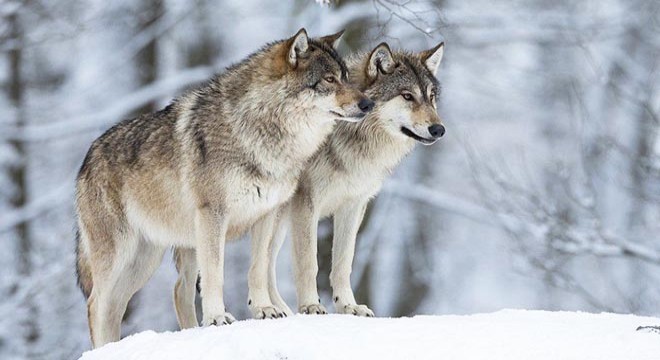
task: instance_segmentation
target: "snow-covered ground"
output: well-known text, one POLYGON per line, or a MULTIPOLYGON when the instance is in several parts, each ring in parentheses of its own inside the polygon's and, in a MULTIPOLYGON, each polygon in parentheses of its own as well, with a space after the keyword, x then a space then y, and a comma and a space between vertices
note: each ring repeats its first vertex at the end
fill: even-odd
POLYGON ((413 318, 360 318, 343 315, 300 315, 285 319, 241 321, 228 326, 192 329, 179 332, 156 333, 152 331, 142 332, 96 350, 84 353, 81 359, 86 360, 122 359, 126 360, 209 359, 272 359, 277 360, 322 359, 447 359, 566 360, 570 359, 581 360, 660 360, 660 334, 652 331, 636 331, 639 326, 660 325, 660 319, 630 315, 510 310, 504 310, 495 313, 464 316, 417 316, 413 318))

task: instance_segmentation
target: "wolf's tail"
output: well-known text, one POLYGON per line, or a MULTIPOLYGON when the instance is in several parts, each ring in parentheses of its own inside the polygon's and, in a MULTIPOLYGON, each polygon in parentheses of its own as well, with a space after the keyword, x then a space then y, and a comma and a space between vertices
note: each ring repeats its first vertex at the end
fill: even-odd
POLYGON ((80 231, 76 229, 76 268, 77 282, 85 297, 85 298, 89 298, 92 289, 93 283, 89 264, 89 260, 85 251, 81 248, 82 244, 81 243, 80 231))

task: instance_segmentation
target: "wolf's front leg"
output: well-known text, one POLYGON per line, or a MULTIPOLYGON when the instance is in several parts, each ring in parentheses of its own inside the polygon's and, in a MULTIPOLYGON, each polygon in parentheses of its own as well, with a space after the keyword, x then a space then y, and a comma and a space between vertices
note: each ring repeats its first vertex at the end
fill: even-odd
POLYGON ((223 298, 224 266, 224 254, 226 235, 228 224, 228 217, 218 209, 207 205, 198 209, 195 218, 195 225, 197 241, 197 260, 200 269, 203 318, 203 326, 229 324, 235 321, 234 317, 226 311, 223 298))
POLYGON ((350 277, 355 249, 355 244, 358 230, 363 218, 366 208, 367 201, 357 201, 359 202, 350 203, 339 209, 334 215, 334 235, 332 253, 332 267, 330 277, 330 281, 333 291, 333 302, 338 313, 350 314, 361 316, 373 317, 374 313, 365 305, 357 305, 351 286, 350 277))
POLYGON ((274 306, 269 295, 268 284, 269 254, 276 222, 278 217, 278 211, 276 208, 253 225, 251 237, 252 241, 251 258, 251 264, 248 275, 248 305, 252 313, 254 318, 259 319, 284 317, 283 312, 274 306))
POLYGON ((324 306, 320 304, 320 299, 318 294, 316 278, 318 272, 317 249, 317 228, 319 217, 310 204, 312 203, 307 199, 301 199, 295 198, 292 203, 291 224, 293 247, 293 264, 299 310, 300 313, 311 314, 326 314, 327 312, 324 306))
POLYGON ((269 266, 268 273, 269 283, 268 285, 270 298, 273 304, 287 316, 291 316, 294 314, 285 302, 278 290, 277 283, 277 258, 285 239, 290 226, 290 207, 287 205, 283 206, 275 228, 274 235, 269 252, 269 266))

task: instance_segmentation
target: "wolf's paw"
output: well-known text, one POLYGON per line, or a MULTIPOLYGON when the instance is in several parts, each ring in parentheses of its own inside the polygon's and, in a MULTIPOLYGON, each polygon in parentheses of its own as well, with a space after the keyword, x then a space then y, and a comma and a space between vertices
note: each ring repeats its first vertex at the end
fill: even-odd
POLYGON ((286 304, 282 301, 274 300, 273 303, 275 307, 276 308, 280 310, 283 313, 284 317, 293 316, 294 314, 288 306, 287 304, 286 304))
POLYGON ((226 312, 215 316, 205 317, 202 322, 203 326, 207 326, 216 325, 216 326, 223 325, 228 325, 236 321, 236 320, 230 313, 226 312))
POLYGON ((374 312, 365 305, 349 304, 345 304, 347 305, 337 307, 337 312, 344 314, 350 314, 363 317, 374 317, 374 312))
POLYGON ((313 304, 311 305, 304 305, 299 307, 299 313, 306 314, 327 314, 327 311, 323 305, 319 304, 313 304))
POLYGON ((286 317, 286 314, 278 309, 277 307, 273 306, 266 306, 264 307, 251 307, 252 315, 253 313, 253 318, 258 319, 270 319, 281 318, 286 317))

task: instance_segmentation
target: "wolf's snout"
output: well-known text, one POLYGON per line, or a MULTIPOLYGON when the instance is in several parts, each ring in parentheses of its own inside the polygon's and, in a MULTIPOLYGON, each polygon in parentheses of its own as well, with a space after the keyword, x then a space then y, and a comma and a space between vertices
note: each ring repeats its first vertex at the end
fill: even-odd
POLYGON ((430 126, 429 126, 428 130, 430 135, 434 138, 437 139, 441 137, 445 134, 445 128, 443 125, 439 124, 434 124, 430 126))
POLYGON ((367 98, 364 98, 360 100, 358 104, 358 108, 363 112, 366 113, 371 111, 374 107, 375 103, 371 100, 367 98))

